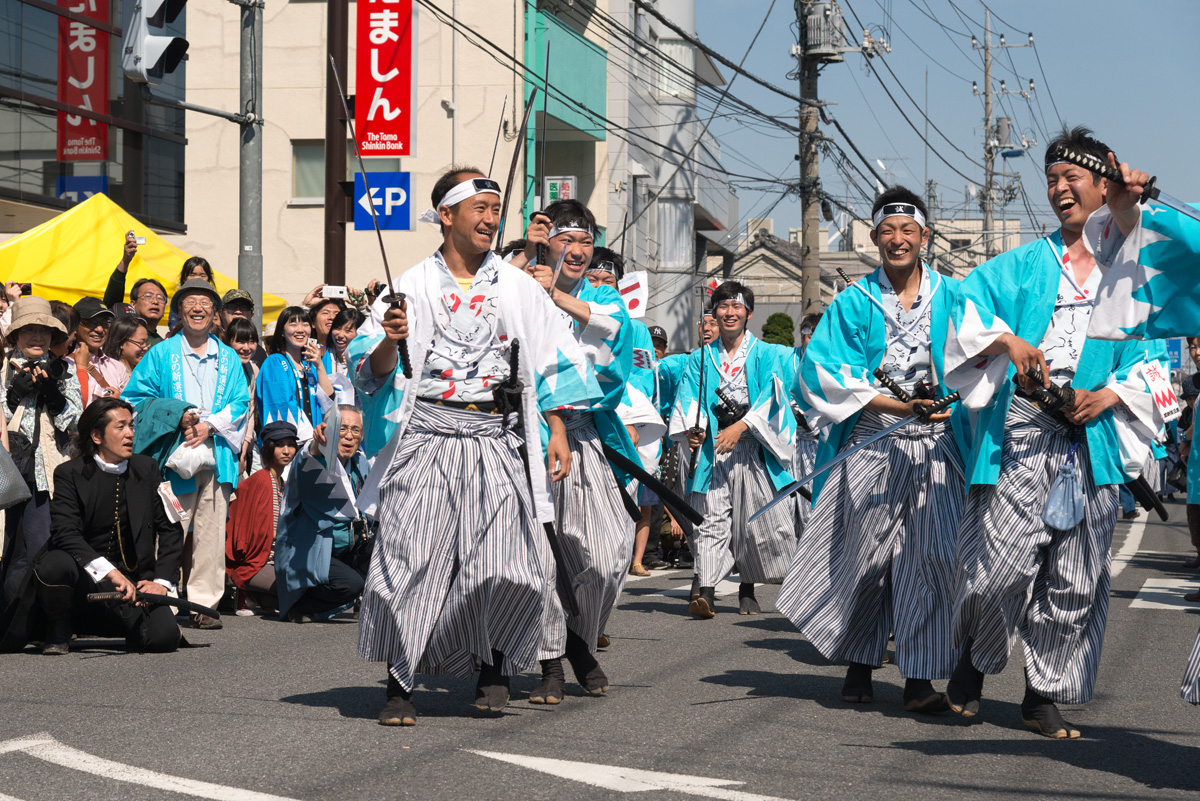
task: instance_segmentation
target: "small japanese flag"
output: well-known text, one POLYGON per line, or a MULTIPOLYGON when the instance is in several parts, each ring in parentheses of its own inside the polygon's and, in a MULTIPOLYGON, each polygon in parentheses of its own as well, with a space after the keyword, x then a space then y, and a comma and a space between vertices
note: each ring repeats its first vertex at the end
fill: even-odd
POLYGON ((706 284, 705 288, 705 292, 707 296, 711 296, 715 290, 722 282, 715 278, 713 278, 706 284))
POLYGON ((637 271, 626 274, 618 284, 618 290, 626 304, 630 317, 636 319, 644 317, 648 303, 648 288, 647 273, 643 271, 637 271))

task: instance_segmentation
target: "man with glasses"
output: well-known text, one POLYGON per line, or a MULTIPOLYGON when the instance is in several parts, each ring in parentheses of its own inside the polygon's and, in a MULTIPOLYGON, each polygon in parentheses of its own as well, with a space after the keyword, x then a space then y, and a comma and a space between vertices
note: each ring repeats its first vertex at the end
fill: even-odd
MULTIPOLYGON (((165 287, 157 280, 152 278, 140 278, 134 282, 129 294, 134 314, 148 322, 147 328, 151 345, 157 344, 163 340, 157 331, 157 326, 162 318, 168 300, 165 287)), ((134 233, 131 231, 126 234, 122 257, 109 279, 102 301, 104 307, 112 309, 123 303, 127 272, 136 254, 138 246, 134 233)))
MULTIPOLYGON (((214 607, 224 593, 225 524, 229 498, 238 478, 238 456, 244 440, 250 394, 238 354, 210 333, 221 299, 204 279, 190 279, 181 286, 172 300, 172 310, 181 320, 181 333, 151 348, 134 369, 122 397, 137 408, 139 425, 137 445, 140 453, 159 448, 165 473, 193 528, 183 557, 188 599, 205 606, 214 607), (171 448, 181 433, 184 442, 176 449, 171 448), (203 449, 198 457, 186 449, 203 449), (181 466, 191 461, 194 472, 181 466)), ((222 627, 219 620, 203 615, 192 615, 192 627, 213 629, 222 627)))

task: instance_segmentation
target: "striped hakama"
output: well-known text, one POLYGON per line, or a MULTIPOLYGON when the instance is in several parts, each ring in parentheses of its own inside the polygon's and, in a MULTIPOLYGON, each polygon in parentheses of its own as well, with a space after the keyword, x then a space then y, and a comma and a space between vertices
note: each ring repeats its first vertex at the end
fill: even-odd
POLYGON ((557 533, 579 611, 579 615, 568 615, 555 588, 556 579, 552 562, 547 587, 550 598, 542 624, 539 659, 554 659, 564 655, 568 628, 580 637, 593 652, 622 590, 633 557, 634 523, 625 507, 616 478, 602 450, 602 441, 590 414, 582 413, 565 419, 566 434, 572 457, 570 471, 566 478, 552 485, 557 533))
POLYGON ((761 443, 747 430, 729 453, 716 454, 707 493, 693 492, 688 494, 688 503, 705 517, 703 523, 695 528, 692 546, 696 572, 703 587, 713 587, 736 568, 742 583, 780 583, 785 576, 796 546, 795 507, 789 503, 782 503, 752 524, 747 524, 747 518, 774 498, 775 492, 763 458, 761 443))
MULTIPOLYGON (((963 502, 964 466, 949 423, 911 423, 834 466, 821 490, 776 604, 828 660, 881 666, 890 634, 894 633, 896 660, 902 676, 913 679, 948 678, 959 654, 950 633, 953 593, 955 536, 963 502)), ((899 418, 863 411, 845 447, 858 443, 899 418)))
POLYGON ((359 627, 359 654, 368 660, 393 662, 390 671, 403 688, 411 691, 416 673, 449 673, 467 681, 475 676, 475 660, 491 662, 493 649, 504 653, 502 672, 510 676, 535 668, 548 587, 553 586, 553 569, 544 533, 536 521, 525 472, 517 450, 521 440, 514 431, 515 415, 506 421, 500 416, 417 402, 393 459, 380 482, 380 527, 363 596, 359 627))
POLYGON ((1181 689, 1181 698, 1193 704, 1200 704, 1200 634, 1199 632, 1188 661, 1181 689))
MULTIPOLYGON (((816 465, 816 458, 820 443, 819 433, 815 431, 809 431, 800 426, 796 433, 792 475, 797 479, 811 472, 816 465)), ((796 514, 797 532, 802 534, 803 528, 811 516, 812 510, 812 503, 797 492, 794 496, 796 504, 796 514)))
POLYGON ((973 666, 988 675, 1002 672, 1019 633, 1024 644, 1028 682, 1036 692, 1059 703, 1083 703, 1091 698, 1098 670, 1109 600, 1111 542, 1118 509, 1118 486, 1093 484, 1086 438, 1081 435, 1075 460, 1085 497, 1085 518, 1069 532, 1049 528, 1040 519, 1050 486, 1070 449, 1076 433, 1018 394, 1008 410, 998 484, 971 486, 959 529, 953 629, 956 643, 970 637, 973 666))

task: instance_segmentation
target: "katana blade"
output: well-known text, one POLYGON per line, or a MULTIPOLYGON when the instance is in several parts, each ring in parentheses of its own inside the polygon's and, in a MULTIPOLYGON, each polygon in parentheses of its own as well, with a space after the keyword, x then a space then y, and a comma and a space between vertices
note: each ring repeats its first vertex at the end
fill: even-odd
POLYGON ((1190 217, 1200 223, 1200 209, 1197 208, 1159 190, 1154 189, 1155 194, 1152 200, 1157 203, 1171 208, 1190 217))
POLYGON ((788 500, 819 475, 823 474, 855 453, 918 419, 917 414, 902 419, 854 445, 844 449, 825 463, 816 467, 808 474, 782 489, 777 496, 750 516, 747 523, 752 523, 779 504, 788 500))
POLYGON ((855 453, 913 422, 926 420, 930 416, 939 412, 959 400, 960 394, 955 392, 940 399, 926 407, 922 413, 908 416, 855 444, 844 449, 823 464, 816 467, 809 473, 781 490, 775 498, 753 514, 747 522, 752 523, 771 509, 802 489, 802 487, 848 458, 855 453))

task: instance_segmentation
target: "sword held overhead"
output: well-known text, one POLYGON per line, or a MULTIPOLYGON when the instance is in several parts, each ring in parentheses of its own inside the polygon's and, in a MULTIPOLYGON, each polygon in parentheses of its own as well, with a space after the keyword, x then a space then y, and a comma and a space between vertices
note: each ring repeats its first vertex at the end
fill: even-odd
MULTIPOLYGON (((1116 184, 1124 185, 1123 177, 1120 171, 1090 154, 1079 152, 1059 144, 1052 154, 1063 160, 1081 167, 1116 184)), ((1158 176, 1153 176, 1144 186, 1138 203, 1143 205, 1152 200, 1182 213, 1200 222, 1200 210, 1162 191, 1155 186, 1158 176)))

